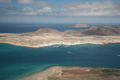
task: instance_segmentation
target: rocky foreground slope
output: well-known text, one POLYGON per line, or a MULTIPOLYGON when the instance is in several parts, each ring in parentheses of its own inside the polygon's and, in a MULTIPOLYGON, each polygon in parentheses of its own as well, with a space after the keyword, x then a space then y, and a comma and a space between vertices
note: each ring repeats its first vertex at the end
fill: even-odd
POLYGON ((19 80, 120 80, 120 71, 119 69, 103 68, 99 68, 83 67, 74 67, 76 66, 69 67, 71 66, 67 67, 55 66, 57 67, 53 67, 49 68, 46 70, 42 72, 26 77, 22 79, 19 80))
POLYGON ((41 47, 55 45, 65 45, 69 46, 71 45, 88 44, 101 44, 116 43, 120 43, 120 27, 116 27, 100 26, 93 26, 95 27, 90 27, 84 30, 67 30, 62 32, 58 31, 59 30, 45 28, 37 30, 37 31, 29 33, 15 34, 10 34, 6 33, 0 34, 0 43, 7 43, 20 46, 33 47, 41 47))

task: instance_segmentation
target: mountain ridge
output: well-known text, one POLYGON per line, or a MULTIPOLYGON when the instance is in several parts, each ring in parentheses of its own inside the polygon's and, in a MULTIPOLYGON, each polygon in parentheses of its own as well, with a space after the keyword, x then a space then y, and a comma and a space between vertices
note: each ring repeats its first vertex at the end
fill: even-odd
POLYGON ((115 27, 103 26, 92 26, 90 27, 86 28, 88 29, 80 30, 68 30, 62 31, 62 32, 55 29, 43 28, 37 30, 37 31, 30 33, 33 34, 40 34, 49 33, 53 33, 60 34, 58 33, 70 34, 74 34, 72 35, 76 34, 87 35, 120 35, 120 26, 115 27))

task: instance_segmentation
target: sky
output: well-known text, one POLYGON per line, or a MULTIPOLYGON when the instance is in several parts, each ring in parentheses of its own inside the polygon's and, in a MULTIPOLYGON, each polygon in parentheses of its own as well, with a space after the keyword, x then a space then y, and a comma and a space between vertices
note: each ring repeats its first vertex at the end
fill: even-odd
POLYGON ((52 24, 59 24, 68 23, 66 24, 74 23, 99 24, 120 24, 120 0, 0 0, 0 23, 31 23, 52 24))

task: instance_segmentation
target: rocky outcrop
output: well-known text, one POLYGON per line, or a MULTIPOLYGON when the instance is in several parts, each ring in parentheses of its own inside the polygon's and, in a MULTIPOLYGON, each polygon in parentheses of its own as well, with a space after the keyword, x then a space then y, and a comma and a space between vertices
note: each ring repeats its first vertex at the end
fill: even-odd
POLYGON ((90 27, 86 24, 78 23, 75 24, 71 27, 78 28, 85 28, 90 27))
POLYGON ((93 26, 89 27, 89 28, 82 31, 83 34, 88 35, 120 35, 120 27, 116 27, 102 26, 93 26))
POLYGON ((68 30, 63 32, 66 34, 79 35, 104 35, 102 36, 107 35, 111 35, 109 36, 114 35, 120 35, 120 26, 116 27, 102 26, 92 26, 88 28, 83 30, 68 30))
POLYGON ((116 30, 120 30, 120 26, 118 26, 114 28, 118 29, 116 30))
POLYGON ((67 30, 62 32, 65 34, 81 34, 81 31, 79 30, 67 30))

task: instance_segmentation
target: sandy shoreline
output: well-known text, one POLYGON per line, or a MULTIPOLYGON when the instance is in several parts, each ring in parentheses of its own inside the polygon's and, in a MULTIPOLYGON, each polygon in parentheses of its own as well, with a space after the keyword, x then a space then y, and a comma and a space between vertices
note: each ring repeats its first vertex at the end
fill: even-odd
POLYGON ((57 66, 53 67, 51 67, 46 69, 42 71, 29 76, 24 78, 19 79, 21 80, 47 80, 47 77, 50 76, 55 73, 55 71, 59 69, 59 67, 57 66))
MULTIPOLYGON (((115 43, 120 43, 120 42, 108 42, 108 43, 102 43, 102 42, 82 42, 82 43, 81 42, 74 42, 72 43, 72 42, 61 42, 61 43, 46 43, 46 44, 38 44, 38 45, 21 45, 21 44, 14 44, 14 43, 10 43, 10 42, 3 42, 3 43, 6 43, 11 45, 15 45, 15 46, 31 47, 32 48, 48 47, 48 46, 54 46, 55 45, 75 46, 75 45, 83 45, 83 44, 98 44, 98 45, 105 45, 105 44, 115 44, 115 43)), ((1 42, 2 43, 2 42, 1 42)))
MULTIPOLYGON (((17 44, 6 42, 4 42, 4 43, 12 45, 20 46, 29 47, 35 48, 46 47, 50 46, 59 45, 71 46, 75 45, 88 44, 97 44, 104 45, 104 43, 100 43, 92 42, 86 42, 82 43, 80 42, 76 42, 72 43, 68 42, 54 43, 41 44, 37 45, 25 45, 17 44)), ((108 44, 110 43, 105 43, 108 44)))

